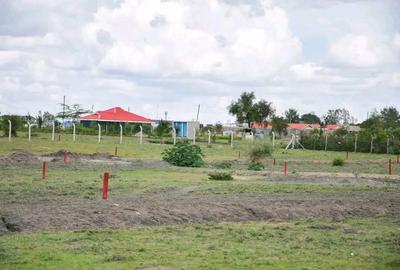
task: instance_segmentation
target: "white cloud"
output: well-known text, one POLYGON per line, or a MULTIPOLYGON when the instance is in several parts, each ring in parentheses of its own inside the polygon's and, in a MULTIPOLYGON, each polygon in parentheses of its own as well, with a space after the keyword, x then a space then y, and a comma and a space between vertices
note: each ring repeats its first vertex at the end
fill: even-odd
POLYGON ((334 59, 336 61, 341 64, 357 67, 373 67, 392 62, 392 51, 390 47, 384 44, 379 44, 367 36, 363 35, 347 34, 332 44, 330 48, 330 52, 334 59))

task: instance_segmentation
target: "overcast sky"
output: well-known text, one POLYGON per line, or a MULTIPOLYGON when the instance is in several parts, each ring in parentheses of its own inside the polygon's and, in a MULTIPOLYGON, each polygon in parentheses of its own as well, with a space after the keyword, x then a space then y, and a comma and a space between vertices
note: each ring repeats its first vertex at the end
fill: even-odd
POLYGON ((197 105, 201 104, 200 121, 207 123, 224 122, 235 119, 227 113, 226 107, 244 91, 254 91, 257 97, 273 102, 278 115, 290 107, 298 109, 301 113, 314 112, 321 116, 330 108, 346 108, 359 120, 365 119, 368 111, 390 105, 400 108, 400 0, 394 0, 279 0, 189 0, 179 1, 157 0, 83 0, 79 1, 61 0, 0 0, 0 114, 15 113, 36 115, 38 110, 58 112, 64 94, 68 104, 78 103, 90 109, 100 110, 118 106, 150 118, 161 117, 167 110, 169 119, 190 120, 196 117, 197 105))

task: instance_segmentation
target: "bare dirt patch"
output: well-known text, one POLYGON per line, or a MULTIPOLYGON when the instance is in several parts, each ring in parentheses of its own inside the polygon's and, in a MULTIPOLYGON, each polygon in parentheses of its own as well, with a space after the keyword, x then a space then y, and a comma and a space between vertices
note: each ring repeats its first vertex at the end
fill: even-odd
POLYGON ((3 205, 1 215, 6 216, 9 223, 15 224, 22 231, 30 231, 64 229, 70 230, 96 228, 125 228, 140 225, 151 225, 220 222, 260 221, 277 220, 290 220, 304 218, 330 218, 338 220, 351 216, 371 217, 380 216, 400 217, 400 198, 396 192, 306 193, 285 193, 263 194, 257 193, 225 194, 195 194, 177 189, 149 194, 127 195, 119 197, 112 197, 109 201, 76 199, 52 201, 44 201, 3 205))
POLYGON ((0 164, 4 165, 8 165, 27 164, 32 164, 40 162, 38 156, 36 156, 30 153, 26 152, 16 152, 6 156, 0 156, 0 164))

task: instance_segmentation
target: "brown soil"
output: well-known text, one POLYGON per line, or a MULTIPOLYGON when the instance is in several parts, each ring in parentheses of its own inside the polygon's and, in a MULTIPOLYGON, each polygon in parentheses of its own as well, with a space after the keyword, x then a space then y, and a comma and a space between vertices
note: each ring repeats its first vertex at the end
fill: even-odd
POLYGON ((148 225, 223 222, 257 221, 276 220, 289 220, 314 217, 323 218, 342 219, 349 216, 375 217, 379 216, 400 217, 400 198, 396 192, 309 193, 276 193, 272 194, 246 193, 222 195, 218 194, 195 194, 183 189, 175 189, 156 193, 115 197, 107 201, 76 199, 52 201, 45 200, 37 202, 2 205, 1 209, 0 229, 3 225, 3 231, 31 231, 61 229, 118 228, 126 228, 141 224, 148 225))
POLYGON ((39 162, 39 158, 36 156, 30 153, 26 152, 16 152, 6 156, 0 156, 0 164, 5 165, 24 164, 32 164, 37 163, 39 162))

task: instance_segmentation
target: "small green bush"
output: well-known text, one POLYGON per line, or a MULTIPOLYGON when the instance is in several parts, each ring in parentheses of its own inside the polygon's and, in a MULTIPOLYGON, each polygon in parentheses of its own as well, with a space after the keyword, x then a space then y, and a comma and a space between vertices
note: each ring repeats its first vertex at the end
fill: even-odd
POLYGON ((260 163, 250 163, 248 167, 248 170, 258 171, 262 171, 264 169, 264 165, 260 163))
POLYGON ((341 158, 336 158, 332 161, 332 165, 335 166, 343 166, 344 164, 344 160, 341 158))
POLYGON ((263 159, 271 156, 273 150, 270 144, 266 142, 262 142, 264 143, 256 143, 251 147, 249 152, 249 156, 251 163, 261 163, 259 162, 263 159))
POLYGON ((176 145, 171 148, 165 150, 162 154, 162 158, 169 163, 177 166, 186 167, 198 167, 203 166, 204 162, 202 158, 204 156, 199 146, 190 144, 187 142, 177 142, 176 145))
POLYGON ((213 172, 208 174, 209 180, 215 180, 224 181, 228 181, 233 180, 233 178, 230 172, 213 172))
POLYGON ((229 161, 224 161, 216 163, 213 166, 218 169, 230 169, 232 167, 232 163, 229 161))

